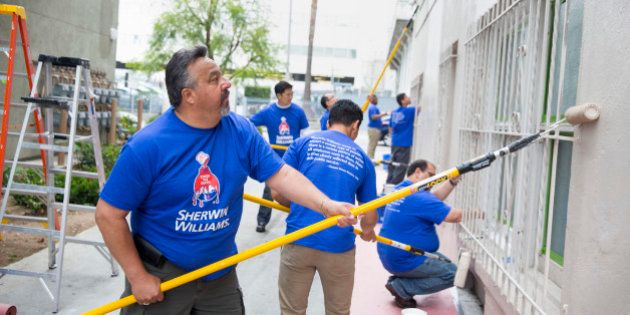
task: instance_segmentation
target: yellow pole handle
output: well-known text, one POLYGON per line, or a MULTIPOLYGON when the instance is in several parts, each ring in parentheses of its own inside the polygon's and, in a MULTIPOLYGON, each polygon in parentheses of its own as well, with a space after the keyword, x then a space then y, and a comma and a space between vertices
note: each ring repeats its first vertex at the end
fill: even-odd
POLYGON ((290 212, 290 209, 276 202, 273 202, 269 200, 262 198, 257 197, 246 193, 243 194, 243 199, 262 205, 266 206, 270 208, 276 209, 287 213, 290 212))
POLYGON ((283 150, 287 150, 288 148, 288 146, 277 145, 275 144, 271 144, 270 146, 275 149, 283 150))
MULTIPOLYGON (((387 68, 388 67, 395 56, 400 45, 404 35, 405 35, 408 30, 408 27, 404 27, 398 39, 387 60, 377 79, 370 93, 370 95, 374 94, 387 68)), ((364 112, 366 111, 369 104, 369 100, 367 97, 362 107, 362 111, 364 112)))
MULTIPOLYGON (((164 292, 218 271, 237 264, 243 261, 271 250, 290 243, 328 228, 336 225, 341 216, 337 215, 277 238, 211 264, 162 283, 159 289, 164 292)), ((416 192, 420 189, 436 185, 448 179, 459 175, 457 168, 453 168, 429 178, 374 200, 351 209, 352 215, 356 216, 376 209, 391 202, 405 197, 416 192)), ((85 313, 87 315, 104 314, 138 302, 132 294, 123 298, 96 308, 85 313)))

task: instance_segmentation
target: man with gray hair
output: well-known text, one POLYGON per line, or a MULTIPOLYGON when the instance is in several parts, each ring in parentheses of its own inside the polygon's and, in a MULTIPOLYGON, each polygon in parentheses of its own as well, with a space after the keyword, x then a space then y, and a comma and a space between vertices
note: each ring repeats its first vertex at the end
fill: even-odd
POLYGON ((271 187, 293 201, 330 216, 342 215, 338 225, 347 227, 357 221, 348 211, 352 205, 331 200, 295 169, 283 163, 248 120, 229 111, 229 89, 231 85, 215 62, 206 56, 207 50, 203 45, 177 51, 166 66, 166 84, 172 107, 152 123, 135 134, 124 147, 100 196, 96 211, 96 222, 110 251, 124 270, 126 277, 124 296, 133 294, 139 303, 123 308, 122 314, 244 314, 242 295, 234 267, 224 269, 164 293, 160 292, 160 283, 233 255, 237 253, 235 238, 242 214, 244 184, 248 176, 267 183, 271 187), (127 224, 126 217, 131 211, 131 231, 127 224))
POLYGON ((330 110, 333 105, 337 102, 337 99, 333 93, 327 93, 321 97, 320 102, 321 105, 324 109, 325 110, 320 119, 320 128, 323 132, 324 131, 328 129, 328 122, 330 110))

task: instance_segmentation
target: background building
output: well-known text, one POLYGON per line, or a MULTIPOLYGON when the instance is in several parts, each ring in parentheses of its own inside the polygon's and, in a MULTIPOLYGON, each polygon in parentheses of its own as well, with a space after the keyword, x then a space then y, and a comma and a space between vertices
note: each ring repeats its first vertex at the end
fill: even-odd
POLYGON ((468 210, 481 210, 485 218, 466 215, 461 225, 442 229, 445 250, 455 257, 458 249, 472 252, 475 289, 484 303, 486 313, 613 314, 624 313, 630 305, 628 301, 630 272, 618 262, 628 261, 630 250, 629 235, 624 225, 630 218, 627 210, 630 202, 623 192, 630 163, 625 155, 630 148, 630 142, 624 135, 627 128, 630 69, 625 52, 630 49, 630 23, 626 17, 630 11, 630 3, 623 1, 590 2, 586 1, 501 0, 495 1, 427 0, 414 20, 413 30, 393 66, 397 73, 397 86, 424 108, 415 121, 413 156, 431 159, 442 169, 504 145, 524 135, 541 130, 561 118, 568 107, 588 102, 602 106, 602 117, 594 124, 575 127, 568 125, 521 152, 496 162, 488 169, 466 176, 450 203, 468 210))

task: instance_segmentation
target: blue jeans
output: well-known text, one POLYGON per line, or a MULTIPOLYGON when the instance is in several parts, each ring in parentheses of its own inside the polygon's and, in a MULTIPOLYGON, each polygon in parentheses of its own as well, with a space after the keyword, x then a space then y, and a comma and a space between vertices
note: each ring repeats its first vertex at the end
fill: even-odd
MULTIPOLYGON (((427 258, 423 263, 411 271, 395 273, 389 278, 388 282, 393 287, 400 297, 407 299, 413 298, 414 295, 424 295, 434 293, 452 287, 456 270, 457 268, 455 264, 449 263, 434 259, 427 258)), ((443 257, 446 257, 440 253, 435 253, 443 257)))

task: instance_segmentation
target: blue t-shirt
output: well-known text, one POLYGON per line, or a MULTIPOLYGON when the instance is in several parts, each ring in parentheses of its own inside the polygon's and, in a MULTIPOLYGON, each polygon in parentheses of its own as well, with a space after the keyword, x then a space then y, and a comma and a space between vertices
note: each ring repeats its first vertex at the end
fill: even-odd
MULTIPOLYGON (((386 206, 380 235, 432 253, 439 249, 439 240, 435 228, 435 224, 441 224, 452 208, 440 200, 429 191, 423 190, 393 202, 386 206)), ((414 269, 423 263, 427 258, 423 256, 419 256, 403 250, 379 243, 377 247, 378 253, 383 266, 391 273, 406 272, 414 269)), ((397 185, 396 190, 412 185, 411 181, 406 180, 397 185)))
POLYGON ((322 131, 328 130, 327 129, 327 125, 329 117, 329 110, 325 110, 325 111, 322 115, 320 119, 320 126, 322 131))
POLYGON ((372 104, 370 104, 368 108, 368 127, 370 128, 374 128, 381 129, 382 127, 382 121, 380 117, 376 119, 372 119, 373 114, 374 115, 378 115, 380 114, 380 110, 379 109, 376 105, 372 104))
MULTIPOLYGON (((199 268, 237 253, 235 238, 242 214, 244 184, 248 176, 260 181, 265 181, 279 170, 283 163, 248 120, 233 113, 223 118, 216 127, 208 129, 195 128, 186 124, 177 117, 173 109, 169 110, 135 134, 124 147, 100 196, 106 202, 117 208, 131 211, 131 224, 132 232, 139 235, 158 249, 172 263, 187 271, 199 268)), ((215 279, 233 269, 227 268, 205 277, 206 280, 215 279)))
MULTIPOLYGON (((340 132, 333 130, 317 132, 299 139, 294 142, 284 156, 284 161, 306 176, 319 189, 331 199, 355 204, 355 199, 362 203, 368 202, 376 198, 376 180, 375 171, 370 159, 352 139, 340 132)), ((335 226, 293 242, 295 244, 332 253, 342 253, 354 248, 355 235, 352 227, 342 228, 335 226)), ((285 219, 287 224, 286 234, 290 233, 307 226, 325 219, 324 215, 292 202, 289 216, 285 219)))
MULTIPOLYGON (((288 146, 296 139, 299 138, 301 130, 310 127, 307 118, 302 108, 296 104, 292 103, 288 108, 284 109, 280 108, 275 102, 268 106, 254 115, 249 119, 257 126, 266 126, 270 143, 279 145, 288 146)), ((273 149, 282 157, 284 154, 285 150, 278 149, 273 149)))
POLYGON ((413 138, 413 126, 416 109, 415 107, 402 107, 402 106, 395 110, 391 113, 389 126, 392 128, 392 146, 405 147, 411 147, 413 138))

